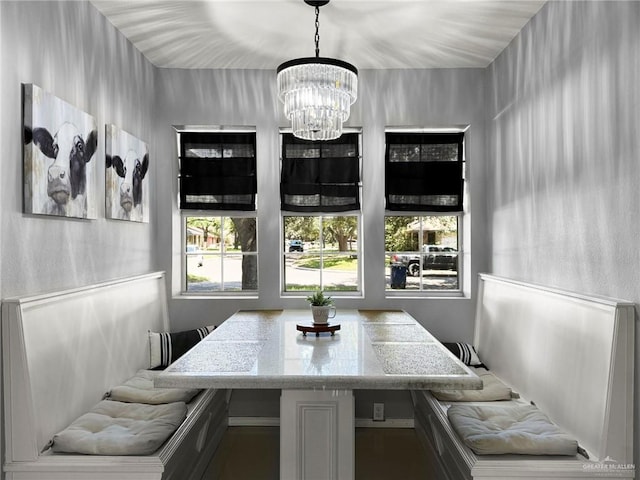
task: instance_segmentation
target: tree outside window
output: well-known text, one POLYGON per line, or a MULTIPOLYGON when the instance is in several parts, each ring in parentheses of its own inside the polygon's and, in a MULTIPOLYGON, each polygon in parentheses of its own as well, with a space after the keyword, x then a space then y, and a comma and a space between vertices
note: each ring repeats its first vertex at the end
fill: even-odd
POLYGON ((284 292, 307 292, 320 289, 327 291, 347 291, 351 292, 360 290, 359 246, 358 241, 359 215, 342 215, 328 216, 321 215, 317 216, 283 216, 284 233, 283 257, 284 261, 284 292))
POLYGON ((257 222, 255 217, 245 217, 203 216, 203 217, 185 217, 185 256, 186 288, 187 292, 256 292, 258 288, 257 263, 257 222))

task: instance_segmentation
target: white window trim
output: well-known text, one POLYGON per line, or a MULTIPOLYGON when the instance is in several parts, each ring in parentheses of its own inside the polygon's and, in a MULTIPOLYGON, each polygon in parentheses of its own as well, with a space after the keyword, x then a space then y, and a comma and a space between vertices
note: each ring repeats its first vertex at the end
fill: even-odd
MULTIPOLYGON (((230 217, 249 217, 254 218, 258 221, 258 208, 259 197, 256 197, 256 211, 208 210, 181 210, 178 205, 176 210, 179 218, 180 241, 179 248, 179 272, 175 273, 175 268, 172 276, 174 288, 179 284, 179 291, 173 294, 173 298, 221 299, 255 299, 259 298, 260 287, 258 283, 258 290, 249 292, 235 291, 226 291, 188 292, 186 289, 187 285, 186 266, 186 217, 203 217, 207 216, 230 217), (179 282, 175 283, 176 274, 179 276, 179 282)), ((176 149, 176 158, 180 157, 180 134, 189 132, 218 133, 242 133, 253 132, 257 134, 257 126, 219 125, 172 125, 175 131, 176 149)), ((260 242, 258 238, 256 254, 259 258, 260 242)), ((261 275, 258 271, 258 280, 261 275)), ((177 192, 179 197, 179 186, 177 192)), ((258 155, 256 150, 256 160, 258 155)), ((256 231, 256 236, 260 232, 256 231)))
MULTIPOLYGON (((357 258, 358 256, 357 281, 358 285, 356 290, 347 291, 333 290, 328 291, 332 297, 347 298, 364 298, 363 283, 363 264, 362 259, 363 255, 362 250, 362 227, 363 217, 361 211, 334 212, 324 213, 292 212, 281 211, 279 234, 280 240, 279 244, 281 249, 279 253, 280 257, 280 298, 306 298, 310 291, 285 291, 285 259, 287 252, 284 246, 286 241, 284 230, 284 217, 331 217, 348 216, 357 217, 358 221, 358 229, 357 233, 358 243, 357 258)), ((322 270, 319 277, 322 279, 322 270)))
MULTIPOLYGON (((416 290, 404 291, 387 288, 385 283, 384 298, 418 299, 422 300, 432 298, 467 298, 468 285, 470 277, 470 265, 466 264, 465 260, 470 249, 469 241, 464 241, 471 238, 466 233, 465 225, 470 225, 469 194, 469 186, 466 173, 467 169, 467 135, 470 125, 455 125, 447 127, 440 126, 432 127, 406 126, 402 127, 394 126, 385 126, 384 133, 465 133, 463 144, 463 173, 464 185, 463 210, 459 212, 447 212, 409 211, 405 212, 385 210, 384 216, 458 216, 458 288, 449 290, 416 290)), ((385 247, 384 254, 386 258, 387 252, 385 247)))
MULTIPOLYGON (((363 201, 362 178, 363 174, 362 170, 364 161, 363 148, 363 131, 362 127, 344 127, 343 129, 343 133, 357 133, 359 145, 359 175, 360 177, 359 188, 360 201, 361 209, 356 211, 334 212, 292 212, 280 210, 279 243, 281 249, 279 262, 280 266, 279 284, 280 298, 306 298, 308 292, 289 292, 285 291, 285 272, 284 257, 285 253, 284 246, 284 217, 293 216, 358 216, 358 289, 351 291, 331 291, 331 297, 364 299, 363 258, 363 247, 364 243, 363 234, 363 216, 362 205, 363 201)), ((279 132, 279 168, 282 168, 282 134, 287 133, 292 133, 292 127, 280 127, 279 132)))
MULTIPOLYGON (((253 218, 258 222, 257 212, 237 211, 188 210, 187 210, 180 211, 181 234, 180 259, 181 290, 180 295, 185 297, 210 298, 257 298, 259 291, 259 283, 256 291, 215 291, 193 292, 187 291, 186 253, 187 229, 186 221, 187 217, 216 217, 253 218)), ((247 253, 259 257, 259 239, 256 239, 258 247, 255 253, 253 252, 247 253)), ((224 257, 224 252, 219 255, 224 257)), ((259 234, 256 228, 256 236, 259 234)), ((224 279, 224 269, 223 271, 223 281, 224 279)), ((260 276, 258 271, 258 280, 260 276)))
MULTIPOLYGON (((465 248, 462 241, 464 228, 463 221, 465 214, 464 212, 405 212, 385 211, 385 224, 388 216, 424 217, 433 216, 454 216, 458 217, 457 239, 458 245, 458 255, 457 272, 458 288, 454 289, 429 289, 413 290, 391 289, 385 285, 385 298, 418 298, 422 299, 429 298, 455 298, 464 297, 463 286, 463 279, 465 270, 464 259, 464 252, 465 248)), ((385 249, 385 258, 389 252, 385 249)), ((385 263, 385 269, 389 266, 385 263)))

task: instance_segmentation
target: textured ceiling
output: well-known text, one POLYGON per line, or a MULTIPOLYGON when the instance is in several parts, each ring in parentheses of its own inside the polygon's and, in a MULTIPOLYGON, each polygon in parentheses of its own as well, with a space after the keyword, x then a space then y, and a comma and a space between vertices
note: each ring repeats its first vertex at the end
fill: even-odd
MULTIPOLYGON (((360 69, 487 67, 544 4, 545 0, 334 0, 320 9, 320 55, 348 61, 360 69)), ((315 10, 300 0, 90 0, 155 66, 178 68, 211 68, 274 69, 281 63, 292 58, 314 56, 315 10)))

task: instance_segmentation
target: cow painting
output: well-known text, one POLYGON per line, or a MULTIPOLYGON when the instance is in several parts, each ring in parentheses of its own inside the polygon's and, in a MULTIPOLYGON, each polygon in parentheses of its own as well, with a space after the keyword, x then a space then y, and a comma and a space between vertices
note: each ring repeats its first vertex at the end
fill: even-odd
POLYGON ((106 198, 105 209, 107 218, 144 222, 149 222, 149 188, 148 183, 149 157, 147 145, 142 141, 113 125, 107 125, 106 132, 106 159, 105 166, 106 198))
POLYGON ((96 218, 95 207, 95 173, 92 160, 97 148, 98 138, 94 118, 34 85, 24 85, 25 104, 23 133, 24 147, 24 209, 26 213, 40 214, 80 218, 96 218))

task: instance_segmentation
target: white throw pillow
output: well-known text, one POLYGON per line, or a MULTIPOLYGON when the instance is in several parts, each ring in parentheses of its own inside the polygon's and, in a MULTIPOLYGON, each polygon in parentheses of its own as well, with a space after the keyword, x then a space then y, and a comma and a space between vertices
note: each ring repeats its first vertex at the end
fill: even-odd
POLYGON ((162 333, 158 333, 149 331, 150 361, 149 368, 166 367, 172 363, 184 354, 215 329, 215 326, 208 326, 186 331, 171 333, 166 332, 162 333))
POLYGON ((442 344, 457 357, 467 366, 484 366, 478 357, 478 356, 474 346, 466 343, 457 342, 453 343, 451 342, 447 342, 442 344))

